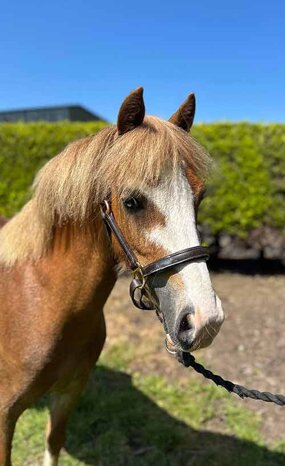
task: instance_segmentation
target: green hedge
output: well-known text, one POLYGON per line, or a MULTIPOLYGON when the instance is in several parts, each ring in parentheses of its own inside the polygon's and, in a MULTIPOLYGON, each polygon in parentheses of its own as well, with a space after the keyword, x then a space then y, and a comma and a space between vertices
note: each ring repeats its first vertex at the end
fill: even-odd
MULTIPOLYGON (((208 190, 209 196, 204 200, 200 214, 200 221, 209 227, 210 231, 215 234, 221 231, 246 237, 249 231, 264 225, 269 225, 283 232, 285 231, 285 125, 266 125, 242 123, 234 124, 224 123, 195 125, 192 135, 207 148, 217 164, 210 181, 208 190)), ((69 142, 83 136, 95 133, 104 126, 104 123, 76 123, 63 122, 54 124, 45 123, 23 124, 0 124, 0 214, 11 216, 22 206, 29 196, 29 188, 36 172, 48 159, 56 154, 69 142)))
POLYGON ((83 123, 77 123, 61 122, 59 123, 19 123, 13 124, 9 123, 0 125, 0 214, 10 216, 16 213, 26 201, 30 194, 29 189, 38 170, 43 165, 52 157, 60 152, 68 143, 81 137, 89 135, 98 131, 107 125, 101 122, 83 123))
POLYGON ((227 123, 197 125, 192 132, 196 139, 206 147, 213 158, 217 163, 217 168, 209 184, 208 195, 203 203, 200 215, 200 221, 209 227, 211 232, 215 234, 222 231, 245 238, 249 231, 264 226, 270 226, 285 234, 285 124, 261 124, 239 123, 235 124, 227 123))

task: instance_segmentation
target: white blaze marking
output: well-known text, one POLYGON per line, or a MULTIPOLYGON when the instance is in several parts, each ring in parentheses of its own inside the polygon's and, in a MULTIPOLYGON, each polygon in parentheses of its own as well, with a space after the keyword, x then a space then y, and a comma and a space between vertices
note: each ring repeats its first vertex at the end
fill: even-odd
MULTIPOLYGON (((160 226, 149 232, 148 237, 155 244, 163 247, 166 252, 170 254, 186 248, 196 246, 200 244, 196 227, 194 203, 194 196, 192 190, 186 177, 181 169, 177 176, 177 178, 167 183, 163 183, 156 187, 149 188, 144 192, 152 201, 165 218, 165 226, 160 226)), ((194 309, 199 310, 200 325, 205 325, 209 320, 213 321, 221 319, 223 315, 219 301, 214 292, 211 283, 207 267, 205 262, 198 262, 176 267, 182 280, 184 293, 182 289, 176 291, 167 284, 164 290, 157 290, 158 295, 161 293, 170 293, 173 298, 175 297, 175 302, 180 311, 190 304, 194 305, 194 309)))

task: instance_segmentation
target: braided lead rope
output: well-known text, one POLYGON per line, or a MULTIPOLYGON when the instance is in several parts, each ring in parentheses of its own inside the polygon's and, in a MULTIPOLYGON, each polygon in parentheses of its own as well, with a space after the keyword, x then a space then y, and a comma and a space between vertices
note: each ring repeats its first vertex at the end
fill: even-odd
POLYGON ((214 382, 217 386, 221 386, 229 392, 235 393, 237 395, 242 398, 249 398, 266 402, 271 402, 283 406, 285 405, 285 396, 280 394, 273 394, 269 392, 261 392, 257 390, 247 388, 227 380, 224 380, 221 376, 214 374, 209 370, 205 368, 200 364, 196 362, 194 357, 192 354, 179 351, 175 355, 177 359, 183 366, 187 367, 191 367, 197 372, 201 374, 206 378, 214 382))

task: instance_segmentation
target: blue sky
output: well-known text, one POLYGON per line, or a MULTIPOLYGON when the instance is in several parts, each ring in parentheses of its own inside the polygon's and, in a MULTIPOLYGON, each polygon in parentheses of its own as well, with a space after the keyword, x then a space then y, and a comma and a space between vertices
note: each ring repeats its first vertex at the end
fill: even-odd
POLYGON ((285 0, 262 1, 253 0, 159 1, 108 1, 104 0, 34 1, 11 0, 1 3, 0 52, 0 110, 23 107, 79 103, 100 114, 111 121, 115 121, 118 109, 123 98, 132 89, 140 85, 144 86, 147 112, 166 118, 173 113, 189 92, 195 91, 197 99, 197 121, 214 121, 219 120, 284 121, 285 91, 285 0))

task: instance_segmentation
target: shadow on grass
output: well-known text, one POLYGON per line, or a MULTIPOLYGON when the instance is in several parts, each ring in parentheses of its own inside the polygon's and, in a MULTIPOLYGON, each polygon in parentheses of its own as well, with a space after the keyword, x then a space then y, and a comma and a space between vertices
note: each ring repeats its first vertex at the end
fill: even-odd
MULTIPOLYGON (((94 371, 89 385, 70 421, 66 445, 66 449, 75 461, 81 460, 85 465, 102 466, 194 466, 248 466, 276 466, 285 464, 285 454, 271 451, 252 442, 240 440, 231 436, 192 429, 187 425, 171 416, 133 385, 131 377, 124 373, 100 366, 94 371)), ((189 399, 185 403, 192 403, 189 399)))

